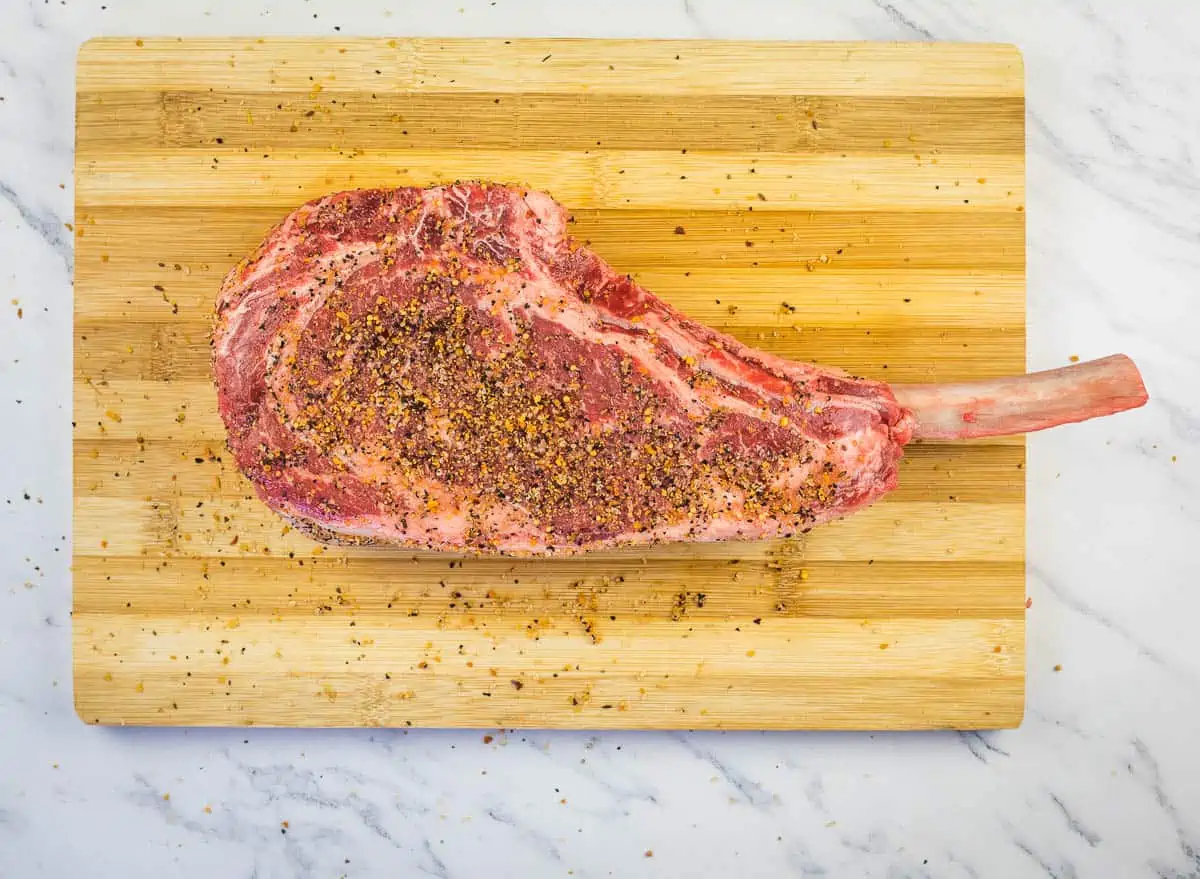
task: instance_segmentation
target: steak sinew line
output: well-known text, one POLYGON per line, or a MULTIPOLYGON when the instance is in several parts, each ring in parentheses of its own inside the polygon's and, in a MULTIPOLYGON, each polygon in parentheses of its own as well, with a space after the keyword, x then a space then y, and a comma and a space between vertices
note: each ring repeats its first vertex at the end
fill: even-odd
POLYGON ((763 353, 689 319, 569 238, 567 211, 543 193, 486 182, 439 187, 343 192, 305 204, 281 221, 254 254, 229 272, 218 297, 213 360, 220 408, 237 462, 268 506, 318 538, 460 551, 550 554, 665 541, 753 539, 792 535, 859 509, 894 488, 903 447, 914 437, 955 438, 1029 431, 1132 408, 1147 399, 1135 367, 1122 357, 1017 378, 942 386, 890 386, 763 353))

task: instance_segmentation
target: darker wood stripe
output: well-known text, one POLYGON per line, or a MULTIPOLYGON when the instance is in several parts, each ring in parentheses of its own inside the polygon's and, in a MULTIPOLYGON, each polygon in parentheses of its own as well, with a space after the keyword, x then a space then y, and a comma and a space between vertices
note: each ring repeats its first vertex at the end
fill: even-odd
POLYGON ((82 93, 77 104, 81 151, 100 151, 137 145, 201 150, 276 147, 304 150, 346 141, 346 120, 354 120, 353 147, 359 149, 506 148, 580 150, 609 149, 780 151, 803 153, 936 154, 975 153, 1018 154, 1024 151, 1024 99, 1011 97, 890 97, 775 95, 675 95, 462 93, 338 91, 334 88, 315 94, 295 92, 194 91, 82 93))
POLYGON ((730 633, 765 631, 773 621, 790 618, 871 619, 1021 618, 1025 614, 1020 592, 1012 586, 1023 567, 1021 562, 805 561, 802 554, 734 563, 678 558, 607 560, 601 568, 587 559, 542 560, 468 559, 454 569, 353 551, 348 559, 237 557, 223 566, 216 560, 76 557, 76 607, 90 613, 119 614, 132 622, 154 616, 331 616, 363 620, 395 619, 397 625, 452 629, 482 621, 493 635, 520 633, 535 617, 553 626, 550 630, 576 632, 583 617, 600 632, 639 619, 679 622, 682 635, 689 620, 728 620, 730 633))

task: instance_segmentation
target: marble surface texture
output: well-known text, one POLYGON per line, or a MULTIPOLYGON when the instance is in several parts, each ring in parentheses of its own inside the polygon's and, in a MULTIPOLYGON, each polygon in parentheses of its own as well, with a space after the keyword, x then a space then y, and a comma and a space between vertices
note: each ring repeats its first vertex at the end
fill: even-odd
POLYGON ((1200 5, 1182 2, 869 2, 840 3, 694 0, 589 3, 458 0, 451 2, 0 0, 0 424, 0 876, 677 876, 1200 877, 1200 553, 1200 36, 1200 5), (71 324, 73 67, 77 45, 95 34, 266 34, 467 35, 996 40, 1016 42, 1025 53, 1028 98, 1029 366, 1036 369, 1123 350, 1144 369, 1153 400, 1141 412, 1037 435, 1029 441, 1028 710, 1020 730, 980 734, 499 734, 487 745, 478 732, 124 730, 84 727, 72 710, 69 629, 71 324))

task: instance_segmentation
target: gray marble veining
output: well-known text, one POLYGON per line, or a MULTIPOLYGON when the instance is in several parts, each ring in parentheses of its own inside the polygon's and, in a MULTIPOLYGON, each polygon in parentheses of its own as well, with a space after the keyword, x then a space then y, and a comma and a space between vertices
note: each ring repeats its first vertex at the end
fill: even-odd
POLYGON ((0 876, 623 876, 1200 877, 1200 662, 1195 626, 1200 606, 1200 410, 1200 169, 1200 5, 1180 3, 854 1, 846 3, 689 0, 584 4, 478 0, 437 3, 249 0, 179 4, 126 0, 6 0, 0 7, 0 416, 6 426, 0 482, 0 876), (1029 364, 1037 369, 1123 349, 1143 366, 1153 401, 1135 414, 1031 437, 1029 467, 1029 696, 1025 725, 1003 734, 804 734, 496 733, 490 743, 474 732, 110 730, 82 726, 71 706, 69 626, 71 267, 73 64, 77 44, 92 35, 268 33, 1000 40, 1020 44, 1026 61, 1028 122, 1029 364))

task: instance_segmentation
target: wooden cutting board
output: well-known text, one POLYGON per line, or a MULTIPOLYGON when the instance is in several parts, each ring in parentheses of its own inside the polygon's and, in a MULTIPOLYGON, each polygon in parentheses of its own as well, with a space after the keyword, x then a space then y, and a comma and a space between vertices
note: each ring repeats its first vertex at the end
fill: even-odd
POLYGON ((768 350, 896 382, 976 378, 1024 371, 1024 116, 1022 59, 1012 46, 526 40, 104 39, 84 45, 78 65, 76 186, 74 510, 75 703, 84 721, 107 724, 701 728, 968 728, 1016 726, 1022 717, 1024 676, 1024 441, 911 445, 898 491, 873 508, 797 541, 674 547, 547 561, 483 560, 377 549, 327 549, 289 530, 256 498, 227 455, 210 375, 209 318, 221 276, 279 219, 302 201, 342 188, 418 184, 477 177, 544 187, 575 212, 577 237, 693 317, 768 350))

